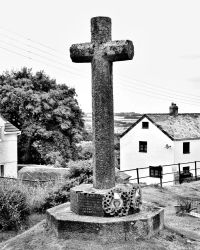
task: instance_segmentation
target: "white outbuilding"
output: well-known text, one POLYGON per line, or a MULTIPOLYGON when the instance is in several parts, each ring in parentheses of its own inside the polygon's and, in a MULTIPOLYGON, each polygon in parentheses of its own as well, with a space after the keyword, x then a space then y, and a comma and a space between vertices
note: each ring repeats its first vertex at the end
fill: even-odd
POLYGON ((20 130, 18 129, 13 125, 1 116, 0 117, 0 177, 10 177, 17 178, 17 136, 21 134, 20 130))
POLYGON ((200 176, 200 148, 200 113, 183 113, 179 114, 177 104, 172 103, 169 110, 169 113, 155 114, 144 114, 121 135, 120 142, 120 171, 129 170, 126 173, 132 176, 133 182, 138 182, 137 177, 139 177, 141 183, 153 184, 162 182, 163 183, 171 185, 176 182, 180 172, 182 177, 187 176, 195 177, 200 176))

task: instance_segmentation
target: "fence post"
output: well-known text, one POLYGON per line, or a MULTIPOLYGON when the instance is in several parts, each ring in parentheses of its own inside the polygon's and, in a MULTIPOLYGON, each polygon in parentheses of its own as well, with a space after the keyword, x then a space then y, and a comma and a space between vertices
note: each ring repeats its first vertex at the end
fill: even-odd
POLYGON ((140 169, 136 168, 137 172, 137 182, 139 185, 139 170, 140 169))
POLYGON ((158 166, 161 168, 160 177, 160 185, 162 189, 162 181, 163 175, 162 166, 158 166))
POLYGON ((179 184, 181 184, 181 174, 180 167, 180 163, 178 163, 179 176, 179 184))
POLYGON ((197 161, 195 161, 195 178, 197 182, 197 161))
POLYGON ((162 189, 162 175, 160 178, 160 185, 162 189))

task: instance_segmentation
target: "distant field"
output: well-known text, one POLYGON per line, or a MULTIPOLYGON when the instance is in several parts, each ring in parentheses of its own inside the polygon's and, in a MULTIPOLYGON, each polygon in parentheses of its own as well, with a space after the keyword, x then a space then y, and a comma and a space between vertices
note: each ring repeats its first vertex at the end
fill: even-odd
MULTIPOLYGON (((131 112, 132 113, 118 113, 114 115, 115 133, 116 134, 121 134, 129 127, 141 117, 141 114, 139 114, 131 112)), ((92 132, 92 115, 91 113, 87 113, 84 117, 86 130, 89 132, 92 132)))

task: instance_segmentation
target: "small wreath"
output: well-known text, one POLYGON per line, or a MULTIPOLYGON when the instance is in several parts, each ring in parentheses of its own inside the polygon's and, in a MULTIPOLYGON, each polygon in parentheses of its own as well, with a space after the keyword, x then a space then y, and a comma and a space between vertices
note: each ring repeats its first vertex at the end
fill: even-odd
POLYGON ((141 190, 139 186, 133 186, 129 191, 123 190, 120 188, 114 188, 104 195, 102 202, 102 206, 104 211, 107 216, 125 216, 131 213, 131 214, 139 211, 141 203, 141 190))

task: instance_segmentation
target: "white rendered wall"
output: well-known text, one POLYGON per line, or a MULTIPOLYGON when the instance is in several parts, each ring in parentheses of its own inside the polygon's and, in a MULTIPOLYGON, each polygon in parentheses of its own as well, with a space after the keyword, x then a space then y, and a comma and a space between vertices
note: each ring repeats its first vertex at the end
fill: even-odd
MULTIPOLYGON (((194 163, 189 164, 186 162, 189 162, 200 161, 200 140, 198 139, 194 140, 174 141, 174 150, 175 152, 174 163, 187 163, 185 164, 181 164, 180 167, 181 171, 183 171, 183 167, 186 166, 190 166, 191 173, 195 176, 195 167, 194 163), (190 142, 190 153, 188 154, 183 154, 183 142, 190 142)), ((200 163, 197 163, 197 171, 197 175, 199 175, 200 176, 200 163)), ((174 167, 174 171, 178 171, 178 167, 176 170, 174 167)))
POLYGON ((5 134, 1 133, 0 148, 0 165, 4 165, 4 176, 7 177, 12 177, 17 178, 17 134, 5 134))
POLYGON ((17 178, 18 175, 17 170, 17 162, 13 162, 11 163, 7 163, 3 166, 5 166, 4 169, 4 176, 6 177, 17 178))
MULTIPOLYGON (((120 170, 124 170, 133 169, 139 168, 139 176, 142 177, 149 176, 149 169, 140 169, 145 167, 162 165, 167 164, 172 164, 174 161, 174 142, 152 123, 146 118, 143 118, 139 123, 120 139, 120 170), (139 141, 147 141, 147 153, 139 152, 139 141), (149 129, 142 129, 142 122, 149 122, 149 129), (166 147, 167 143, 171 147, 167 149, 166 147)), ((139 181, 144 182, 148 184, 155 183, 160 183, 160 178, 155 178, 149 177, 139 181)), ((173 181, 173 174, 163 175, 163 182, 173 181)), ((163 167, 163 174, 172 172, 172 166, 168 167, 163 167)), ((131 178, 137 178, 136 171, 125 172, 133 177, 131 178)), ((173 183, 169 183, 170 186, 173 183)), ((137 180, 133 181, 136 182, 137 180)))

